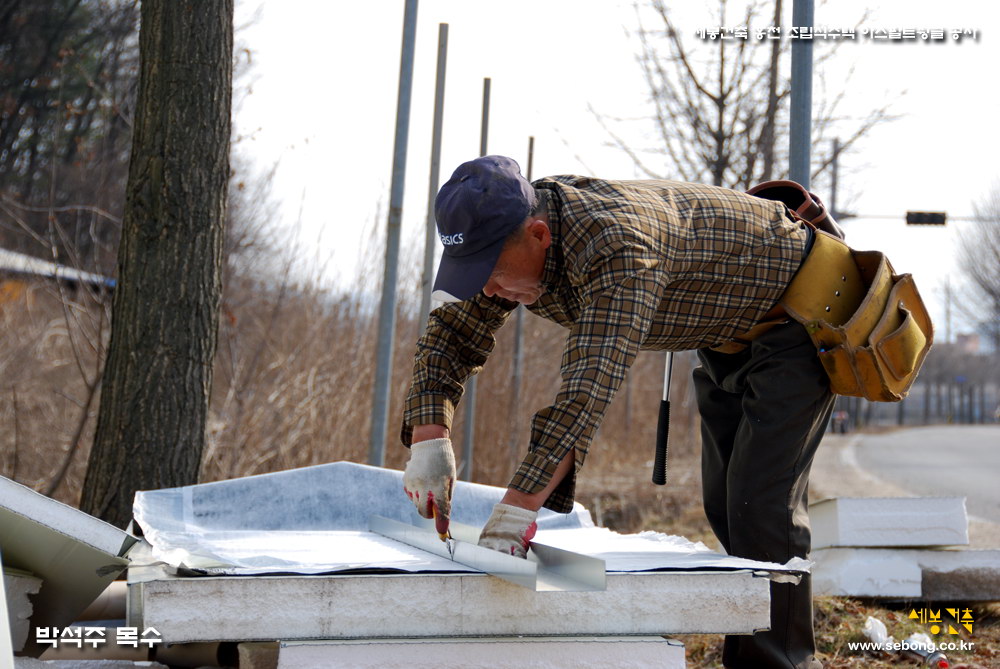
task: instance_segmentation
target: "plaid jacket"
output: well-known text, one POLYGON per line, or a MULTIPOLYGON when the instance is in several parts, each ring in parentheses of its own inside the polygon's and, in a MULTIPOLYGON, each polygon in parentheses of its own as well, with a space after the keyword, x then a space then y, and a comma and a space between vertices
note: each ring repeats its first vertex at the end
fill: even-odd
MULTIPOLYGON (((784 205, 723 188, 672 181, 609 181, 575 175, 540 178, 534 185, 550 192, 548 210, 553 242, 547 252, 542 280, 546 292, 527 309, 570 330, 561 362, 562 384, 553 404, 533 416, 529 451, 509 485, 528 494, 545 488, 560 460, 575 446, 576 466, 544 504, 559 513, 572 510, 576 476, 605 411, 639 350, 689 350, 723 343, 753 327, 777 301, 802 261, 808 232, 787 214, 784 205)), ((518 304, 480 293, 471 299, 434 309, 417 344, 412 385, 404 407, 403 444, 409 445, 413 424, 440 424, 449 428, 466 380, 482 368, 495 344, 494 334, 518 304)))

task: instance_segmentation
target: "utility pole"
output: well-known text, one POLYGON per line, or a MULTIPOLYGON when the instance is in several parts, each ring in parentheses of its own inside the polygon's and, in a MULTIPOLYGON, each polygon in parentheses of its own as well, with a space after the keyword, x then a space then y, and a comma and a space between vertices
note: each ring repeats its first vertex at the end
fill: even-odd
MULTIPOLYGON (((799 183, 808 190, 810 186, 811 174, 810 163, 811 135, 813 40, 798 39, 793 41, 792 48, 790 119, 789 178, 799 183)), ((793 0, 793 26, 800 28, 812 28, 814 21, 814 0, 793 0)))
POLYGON ((839 138, 833 138, 832 172, 831 183, 830 214, 836 221, 840 222, 840 212, 837 206, 838 200, 839 168, 839 159, 840 147, 839 138))
POLYGON ((447 53, 448 23, 440 23, 439 31, 434 111, 432 131, 432 145, 429 184, 428 207, 426 226, 421 306, 418 318, 426 318, 431 310, 431 300, 434 271, 435 250, 437 241, 434 204, 439 185, 440 162, 447 53))
POLYGON ((398 89, 390 204, 387 226, 386 251, 377 338, 376 373, 368 464, 376 466, 383 466, 390 400, 393 344, 395 330, 396 288, 406 161, 416 26, 417 0, 406 0, 404 15, 400 73, 398 89))
MULTIPOLYGON (((515 323, 514 352, 511 407, 512 423, 510 442, 510 450, 512 459, 516 459, 519 452, 518 443, 520 436, 520 420, 521 388, 523 372, 523 333, 524 307, 519 305, 515 310, 515 323)), ((533 170, 534 137, 530 136, 528 146, 528 156, 526 176, 527 180, 531 183, 533 170)))
MULTIPOLYGON (((477 388, 477 376, 471 376, 467 383, 463 399, 465 407, 463 430, 463 454, 462 463, 457 476, 462 480, 471 481, 473 466, 475 419, 477 388)), ((491 82, 490 78, 484 78, 480 147, 479 156, 486 156, 489 120, 490 92, 491 82)))
POLYGON ((950 284, 950 277, 946 277, 945 288, 945 339, 946 344, 951 344, 951 312, 952 294, 950 284))

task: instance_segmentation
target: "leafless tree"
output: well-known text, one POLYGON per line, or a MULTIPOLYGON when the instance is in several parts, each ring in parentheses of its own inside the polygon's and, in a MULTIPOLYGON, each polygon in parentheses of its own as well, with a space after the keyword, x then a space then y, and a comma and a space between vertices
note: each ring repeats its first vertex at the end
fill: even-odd
MULTIPOLYGON (((595 113, 611 136, 613 144, 627 153, 642 172, 652 178, 674 178, 744 189, 756 183, 786 176, 787 150, 780 139, 787 136, 790 81, 782 73, 781 63, 788 55, 789 39, 769 39, 766 26, 781 26, 782 0, 776 0, 767 14, 763 3, 749 1, 738 13, 727 0, 718 0, 713 19, 719 27, 746 27, 748 37, 706 38, 693 48, 684 42, 684 36, 695 37, 694 31, 679 30, 665 0, 651 0, 647 5, 635 7, 640 25, 636 33, 641 49, 638 59, 649 91, 657 146, 638 148, 624 138, 621 129, 625 120, 595 113)), ((863 119, 844 119, 838 111, 844 98, 843 92, 816 104, 813 123, 814 146, 822 146, 835 130, 841 135, 838 154, 850 150, 870 129, 892 118, 887 104, 870 111, 863 119)), ((832 151, 813 158, 813 177, 826 172, 835 159, 832 151)), ((815 59, 819 66, 835 52, 830 49, 815 59)))
POLYGON ((129 141, 137 68, 137 43, 138 3, 134 0, 6 0, 0 3, 0 243, 2 247, 108 275, 114 264, 114 249, 119 237, 122 200, 127 171, 129 141))
POLYGON ((188 0, 144 0, 141 6, 140 78, 119 259, 119 275, 113 303, 111 338, 104 374, 100 410, 80 508, 121 527, 129 522, 134 491, 196 483, 204 446, 218 328, 230 146, 233 32, 233 0, 204 3, 188 0))
POLYGON ((997 182, 984 199, 974 205, 975 220, 961 232, 959 243, 959 270, 966 280, 967 289, 965 297, 958 305, 972 321, 976 323, 991 345, 994 352, 1000 353, 1000 182, 997 182))

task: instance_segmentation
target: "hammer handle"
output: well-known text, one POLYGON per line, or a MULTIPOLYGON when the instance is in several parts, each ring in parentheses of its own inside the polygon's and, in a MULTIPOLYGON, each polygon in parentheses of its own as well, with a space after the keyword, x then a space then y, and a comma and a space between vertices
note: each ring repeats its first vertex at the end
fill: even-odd
POLYGON ((662 485, 666 484, 668 461, 667 463, 670 404, 669 397, 672 368, 672 353, 667 351, 665 363, 663 397, 659 408, 652 482, 657 485, 662 485))

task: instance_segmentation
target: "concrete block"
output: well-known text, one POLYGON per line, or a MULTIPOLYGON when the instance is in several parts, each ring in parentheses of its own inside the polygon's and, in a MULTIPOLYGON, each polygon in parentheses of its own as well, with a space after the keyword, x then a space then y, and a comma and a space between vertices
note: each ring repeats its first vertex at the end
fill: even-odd
POLYGON ((966 602, 993 602, 1000 601, 1000 550, 984 550, 923 551, 917 558, 922 570, 922 595, 925 600, 939 602, 961 601, 966 602))
POLYGON ((20 570, 4 568, 3 576, 7 610, 10 627, 12 647, 14 652, 22 652, 30 630, 30 620, 33 610, 33 606, 29 596, 38 593, 42 583, 40 579, 20 570))
POLYGON ((340 669, 510 669, 558 669, 569 667, 576 669, 684 669, 686 664, 683 644, 657 636, 649 637, 534 638, 530 637, 501 637, 478 639, 445 638, 416 640, 388 639, 281 643, 278 664, 278 669, 323 669, 334 666, 340 669))
POLYGON ((812 551, 811 557, 816 563, 812 569, 814 594, 857 596, 892 599, 920 599, 939 602, 958 601, 1000 601, 1000 550, 955 550, 829 548, 812 551))
POLYGON ((965 545, 969 543, 967 514, 964 497, 914 497, 910 498, 841 498, 827 499, 810 505, 809 512, 813 538, 812 548, 839 547, 915 547, 965 545))
POLYGON ((158 567, 130 570, 129 626, 155 627, 167 642, 385 638, 389 620, 393 637, 412 638, 443 636, 470 637, 532 635, 610 636, 691 633, 723 633, 748 634, 769 627, 770 582, 766 575, 753 571, 608 573, 606 592, 536 592, 481 573, 419 574, 342 574, 319 576, 280 576, 189 578, 149 574, 158 567), (427 616, 427 602, 440 602, 449 608, 449 616, 427 616))

